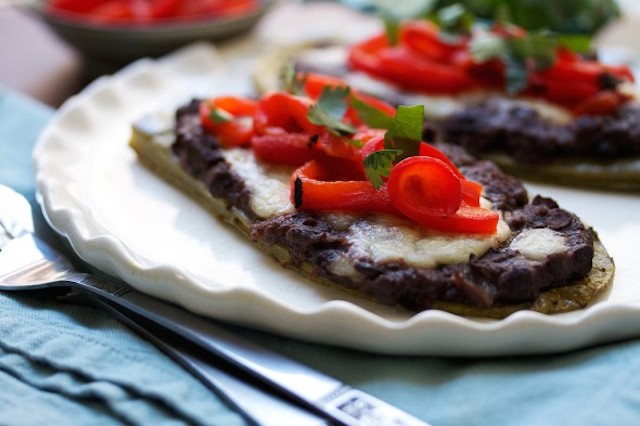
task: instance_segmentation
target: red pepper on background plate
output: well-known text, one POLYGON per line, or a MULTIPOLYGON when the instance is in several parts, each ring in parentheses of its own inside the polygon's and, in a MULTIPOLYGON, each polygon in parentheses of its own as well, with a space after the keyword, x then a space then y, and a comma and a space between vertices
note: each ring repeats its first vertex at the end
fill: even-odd
MULTIPOLYGON (((436 26, 426 21, 407 21, 401 25, 397 44, 392 44, 387 34, 378 35, 353 45, 349 51, 348 63, 351 68, 398 86, 402 89, 436 95, 454 95, 480 89, 498 90, 505 88, 506 68, 503 60, 493 58, 485 61, 476 61, 470 49, 470 35, 451 42, 444 40, 440 35, 436 26)), ((610 113, 630 98, 623 96, 600 96, 604 92, 614 92, 603 83, 603 79, 632 82, 634 78, 629 68, 624 66, 609 66, 581 56, 562 47, 555 49, 555 60, 551 66, 545 69, 529 69, 526 84, 517 94, 542 98, 580 113, 610 113)), ((527 32, 516 27, 495 26, 491 33, 507 39, 518 39, 526 36, 527 32)))

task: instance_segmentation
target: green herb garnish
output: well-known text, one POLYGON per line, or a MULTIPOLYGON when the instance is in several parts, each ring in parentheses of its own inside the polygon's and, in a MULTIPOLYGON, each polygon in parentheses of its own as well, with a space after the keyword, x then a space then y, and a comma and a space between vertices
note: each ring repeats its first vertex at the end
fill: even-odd
POLYGON ((418 154, 424 127, 424 105, 416 105, 414 106, 399 106, 388 130, 385 134, 384 141, 384 145, 385 149, 398 149, 402 150, 402 154, 398 161, 404 158, 418 154))
POLYGON ((503 37, 493 34, 487 34, 474 39, 471 43, 470 48, 475 61, 484 62, 493 59, 499 59, 504 63, 506 71, 506 92, 511 95, 517 94, 527 86, 529 74, 530 72, 548 69, 555 63, 558 40, 556 36, 546 31, 530 32, 522 37, 503 37))
POLYGON ((390 149, 385 149, 383 150, 377 151, 370 154, 364 159, 363 163, 366 177, 377 190, 383 185, 383 178, 388 177, 393 166, 397 162, 396 159, 402 154, 402 150, 390 149))
POLYGON ((338 136, 348 136, 353 134, 357 131, 354 127, 342 121, 348 106, 346 102, 350 94, 350 90, 348 86, 334 87, 325 86, 317 102, 311 106, 307 114, 307 117, 311 123, 323 126, 331 133, 338 136))
POLYGON ((222 124, 233 120, 233 116, 226 111, 218 108, 211 108, 209 112, 209 117, 211 121, 215 124, 222 124))
POLYGON ((460 3, 453 3, 455 4, 439 9, 432 13, 429 17, 440 29, 441 36, 445 41, 456 42, 461 35, 466 35, 470 33, 475 19, 473 15, 460 3))
POLYGON ((373 153, 367 156, 363 162, 365 174, 374 187, 379 190, 383 183, 383 178, 388 177, 394 164, 405 158, 419 154, 424 124, 424 105, 417 106, 399 106, 397 110, 396 115, 391 122, 388 130, 385 134, 384 149, 373 153))
POLYGON ((389 129, 394 118, 392 117, 381 110, 367 103, 360 100, 354 96, 351 96, 350 102, 352 107, 355 109, 358 118, 369 127, 381 129, 389 129))
POLYGON ((304 93, 304 88, 306 81, 306 74, 301 78, 298 77, 293 64, 288 62, 284 67, 281 73, 280 77, 280 81, 282 89, 287 92, 294 95, 300 95, 304 93))

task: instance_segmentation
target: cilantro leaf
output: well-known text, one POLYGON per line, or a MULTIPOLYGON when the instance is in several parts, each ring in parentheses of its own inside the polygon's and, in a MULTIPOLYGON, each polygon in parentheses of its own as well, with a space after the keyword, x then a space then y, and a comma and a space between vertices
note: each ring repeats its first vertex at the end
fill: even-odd
POLYGON ((504 61, 505 63, 505 80, 506 86, 505 88, 508 95, 515 95, 526 88, 528 81, 528 74, 527 67, 524 61, 518 58, 509 55, 504 61))
POLYGON ((547 69, 553 66, 556 59, 556 52, 558 45, 558 41, 556 36, 546 31, 529 32, 525 37, 509 39, 510 48, 514 56, 521 60, 529 60, 536 71, 547 69))
POLYGON ((385 135, 384 149, 374 152, 366 157, 363 162, 366 176, 377 190, 383 185, 383 178, 388 177, 394 164, 410 156, 414 156, 419 154, 424 122, 424 105, 417 106, 399 106, 397 110, 396 115, 391 122, 389 128, 385 135))
POLYGON ((382 149, 384 150, 377 151, 370 154, 364 159, 363 163, 365 170, 365 174, 374 187, 378 190, 383 184, 383 178, 388 177, 397 157, 402 154, 402 150, 392 149, 382 149))
POLYGON ((383 17, 383 21, 386 35, 391 45, 397 45, 399 40, 400 28, 400 21, 394 18, 388 17, 383 17))
POLYGON ((232 115, 228 113, 228 112, 218 108, 211 108, 209 112, 209 117, 211 121, 215 124, 220 124, 228 122, 233 120, 233 119, 232 115))
POLYGON ((352 125, 341 122, 347 109, 347 105, 346 101, 350 93, 350 89, 346 86, 340 87, 333 87, 325 86, 316 104, 312 105, 307 113, 307 117, 311 123, 326 127, 328 131, 337 136, 346 136, 354 134, 356 130, 352 125))
POLYGON ((461 34, 462 35, 470 33, 474 21, 474 17, 461 3, 455 3, 439 9, 434 13, 431 14, 430 18, 440 29, 441 37, 446 41, 456 42, 461 34))
POLYGON ((283 69, 280 76, 280 80, 281 86, 283 90, 291 94, 300 95, 304 93, 304 88, 306 81, 306 75, 302 78, 298 78, 294 65, 291 63, 287 63, 283 69))
POLYGON ((384 142, 385 149, 398 149, 402 151, 402 155, 398 160, 414 155, 418 155, 424 127, 424 105, 406 106, 400 105, 397 110, 396 115, 392 121, 388 131, 385 133, 384 142))
POLYGON ((581 34, 563 34, 558 36, 558 43, 566 48, 579 53, 591 53, 593 49, 592 48, 592 38, 589 36, 581 34))
POLYGON ((352 107, 356 110, 357 116, 363 123, 372 128, 384 129, 388 129, 391 125, 393 118, 381 110, 367 103, 362 101, 354 96, 351 96, 350 102, 352 107))
POLYGON ((364 145, 364 144, 361 140, 355 139, 346 139, 345 142, 350 145, 354 147, 359 149, 363 147, 364 145))
POLYGON ((473 58, 480 63, 493 59, 499 59, 504 63, 506 75, 506 90, 508 94, 513 95, 524 89, 528 82, 529 73, 533 71, 540 71, 552 67, 556 60, 558 41, 555 35, 546 31, 529 32, 524 37, 508 37, 504 38, 494 34, 485 34, 472 40, 470 47, 473 58))

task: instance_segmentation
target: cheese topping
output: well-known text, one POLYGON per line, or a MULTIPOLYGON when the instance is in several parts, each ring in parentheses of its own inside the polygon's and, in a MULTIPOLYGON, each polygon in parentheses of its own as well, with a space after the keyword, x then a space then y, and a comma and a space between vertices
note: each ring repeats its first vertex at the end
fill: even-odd
POLYGON ((225 161, 231 164, 233 171, 239 175, 251 192, 251 198, 250 205, 254 212, 261 218, 267 218, 293 211, 294 207, 290 200, 290 178, 293 171, 292 167, 281 166, 257 161, 252 150, 239 148, 222 150, 225 161))
POLYGON ((394 217, 380 215, 365 221, 357 221, 349 229, 348 241, 352 244, 348 253, 354 257, 366 256, 378 262, 403 261, 411 266, 425 268, 433 268, 445 264, 463 263, 468 261, 471 254, 480 256, 490 249, 499 245, 510 237, 511 231, 505 221, 500 220, 495 234, 488 236, 469 234, 453 234, 441 233, 427 230, 409 221, 394 217))
POLYGON ((547 228, 542 228, 538 229, 528 229, 523 231, 514 238, 510 245, 511 248, 519 252, 529 259, 541 261, 546 259, 550 255, 561 252, 566 250, 567 246, 565 237, 547 228))

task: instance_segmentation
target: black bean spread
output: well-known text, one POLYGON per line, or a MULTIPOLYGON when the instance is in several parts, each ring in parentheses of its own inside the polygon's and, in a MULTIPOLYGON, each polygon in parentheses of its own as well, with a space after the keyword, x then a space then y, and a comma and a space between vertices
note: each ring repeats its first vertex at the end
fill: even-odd
POLYGON ((508 303, 532 303, 542 290, 564 285, 587 274, 591 268, 594 251, 592 235, 574 215, 560 208, 550 199, 535 197, 529 204, 525 188, 519 181, 504 174, 491 162, 477 160, 462 148, 450 145, 439 145, 468 178, 482 183, 485 187, 485 195, 502 214, 513 233, 506 242, 479 256, 471 255, 468 262, 425 268, 414 267, 403 261, 378 262, 365 256, 350 259, 355 275, 339 275, 333 272, 330 264, 347 253, 350 244, 345 230, 335 225, 323 215, 296 211, 261 220, 250 207, 251 191, 223 157, 217 140, 203 131, 199 124, 198 103, 194 101, 177 112, 177 139, 172 148, 184 169, 195 178, 205 183, 213 196, 224 200, 228 208, 242 211, 251 221, 251 237, 264 245, 278 245, 288 249, 290 265, 311 264, 315 275, 356 291, 382 303, 401 306, 416 311, 428 309, 437 301, 456 302, 479 307, 497 306, 508 303), (521 253, 512 242, 531 230, 549 229, 564 240, 562 250, 539 259, 521 253))
POLYGON ((483 153, 493 151, 507 152, 517 161, 523 163, 543 163, 549 160, 573 157, 579 157, 599 159, 614 159, 640 155, 640 106, 633 104, 624 105, 611 115, 584 116, 578 117, 566 124, 557 124, 541 118, 538 112, 529 107, 514 103, 506 109, 501 101, 490 100, 468 106, 454 113, 442 122, 438 127, 442 139, 462 146, 474 153, 483 153))

